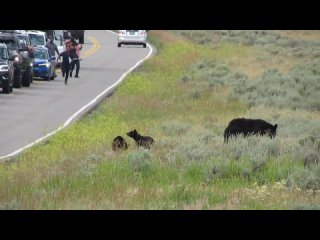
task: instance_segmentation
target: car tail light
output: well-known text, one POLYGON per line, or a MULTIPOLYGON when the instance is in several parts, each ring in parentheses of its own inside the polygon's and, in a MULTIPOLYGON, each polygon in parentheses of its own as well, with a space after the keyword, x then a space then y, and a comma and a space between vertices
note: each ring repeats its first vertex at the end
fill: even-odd
POLYGON ((125 31, 119 31, 118 34, 121 35, 125 34, 125 31))
POLYGON ((140 35, 145 35, 145 33, 146 32, 142 31, 141 30, 140 35))

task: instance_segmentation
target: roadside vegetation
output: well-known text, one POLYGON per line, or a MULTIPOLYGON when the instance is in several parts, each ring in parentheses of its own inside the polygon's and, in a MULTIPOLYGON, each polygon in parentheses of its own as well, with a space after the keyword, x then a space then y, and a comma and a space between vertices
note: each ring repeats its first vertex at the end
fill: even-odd
POLYGON ((156 55, 132 72, 111 97, 102 102, 97 109, 47 141, 0 165, 0 209, 320 209, 320 33, 320 31, 184 31, 148 31, 149 39, 157 48, 156 55), (230 120, 237 117, 260 118, 278 126, 277 138, 255 137, 232 139, 228 145, 223 143, 223 133, 230 120), (151 150, 138 149, 126 133, 134 129, 143 135, 153 136, 155 143, 151 150), (127 151, 116 153, 111 150, 111 141, 118 135, 123 136, 130 145, 127 151))

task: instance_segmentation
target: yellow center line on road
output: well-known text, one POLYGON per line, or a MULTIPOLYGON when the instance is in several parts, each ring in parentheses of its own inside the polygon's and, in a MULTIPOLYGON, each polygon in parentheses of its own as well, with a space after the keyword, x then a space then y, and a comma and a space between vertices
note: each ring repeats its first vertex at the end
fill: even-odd
MULTIPOLYGON (((89 49, 83 53, 80 59, 83 59, 92 55, 96 52, 101 48, 101 45, 99 41, 95 38, 91 36, 88 36, 89 40, 93 43, 93 46, 89 49)), ((60 67, 59 69, 56 70, 57 73, 60 73, 61 71, 60 67)))
POLYGON ((88 37, 91 42, 93 43, 93 47, 88 50, 85 52, 83 54, 82 58, 85 58, 93 54, 99 49, 101 48, 101 44, 99 42, 96 38, 89 36, 91 37, 88 37))

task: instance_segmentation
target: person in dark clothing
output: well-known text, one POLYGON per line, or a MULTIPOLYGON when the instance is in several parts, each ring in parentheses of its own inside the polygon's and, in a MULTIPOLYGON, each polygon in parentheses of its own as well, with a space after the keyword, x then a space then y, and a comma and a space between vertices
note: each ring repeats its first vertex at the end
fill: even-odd
POLYGON ((75 78, 76 78, 80 77, 78 76, 80 67, 79 57, 77 52, 81 51, 78 49, 83 46, 79 45, 78 47, 78 44, 73 37, 70 41, 71 45, 70 52, 70 57, 72 60, 70 68, 70 77, 72 77, 72 73, 75 67, 76 67, 76 71, 75 78))
POLYGON ((70 46, 67 45, 66 47, 66 51, 63 52, 59 54, 58 60, 59 59, 60 59, 61 56, 62 58, 62 67, 64 70, 65 82, 66 86, 68 84, 68 80, 70 67, 70 46))
POLYGON ((75 67, 76 67, 76 71, 75 78, 79 78, 80 62, 80 50, 82 49, 82 45, 80 43, 76 43, 75 50, 76 48, 76 55, 74 55, 75 57, 73 58, 71 72, 71 74, 74 68, 75 67))

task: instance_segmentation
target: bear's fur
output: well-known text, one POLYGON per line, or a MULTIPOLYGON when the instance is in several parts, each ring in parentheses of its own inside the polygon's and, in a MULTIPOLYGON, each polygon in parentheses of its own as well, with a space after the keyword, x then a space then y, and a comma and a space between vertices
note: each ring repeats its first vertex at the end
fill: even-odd
POLYGON ((233 136, 242 135, 246 137, 250 135, 263 135, 267 134, 270 138, 274 138, 276 136, 277 124, 273 125, 263 120, 259 119, 253 119, 237 118, 239 119, 234 119, 230 122, 225 130, 224 135, 224 142, 227 143, 229 138, 233 136))
POLYGON ((136 130, 136 129, 133 130, 127 133, 128 136, 134 139, 138 147, 143 147, 149 149, 150 149, 153 144, 154 140, 154 139, 148 136, 143 136, 139 134, 136 130))
POLYGON ((128 147, 128 145, 125 139, 121 136, 117 136, 116 139, 115 137, 112 143, 112 149, 113 151, 122 150, 126 150, 128 147))

